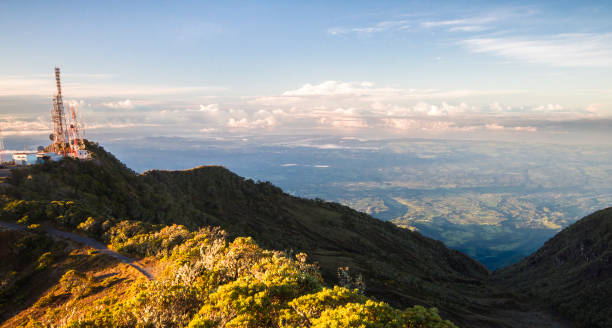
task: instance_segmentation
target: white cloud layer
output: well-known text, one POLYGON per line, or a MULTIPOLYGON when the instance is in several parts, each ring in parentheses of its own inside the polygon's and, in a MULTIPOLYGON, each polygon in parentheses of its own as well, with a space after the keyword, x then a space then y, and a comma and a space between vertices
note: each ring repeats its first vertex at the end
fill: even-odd
MULTIPOLYGON (((71 80, 69 75, 62 79, 62 85, 65 95, 71 97, 123 97, 146 96, 158 96, 181 95, 223 91, 227 88, 215 86, 171 86, 157 85, 129 84, 118 82, 107 81, 110 77, 101 78, 85 74, 72 74, 79 78, 71 80), (104 83, 99 82, 104 79, 104 83)), ((43 77, 35 75, 33 76, 0 76, 0 96, 21 96, 28 95, 51 96, 56 93, 56 88, 53 76, 43 77)))
POLYGON ((471 51, 479 53, 490 53, 513 60, 536 64, 563 67, 612 67, 612 33, 575 33, 573 34, 561 34, 537 38, 519 37, 486 37, 472 38, 459 42, 471 51))
POLYGON ((432 13, 415 13, 407 15, 399 15, 400 19, 393 19, 383 20, 373 24, 354 27, 333 27, 328 29, 327 34, 335 36, 342 36, 351 34, 362 35, 372 35, 377 33, 409 31, 416 32, 428 29, 439 28, 446 29, 451 32, 479 32, 493 28, 492 24, 498 22, 514 18, 527 16, 535 14, 534 10, 526 7, 508 7, 472 16, 446 19, 435 19, 430 17, 432 13))
POLYGON ((106 102, 102 104, 103 106, 114 109, 132 109, 135 107, 133 102, 129 99, 125 99, 127 100, 112 102, 106 102))
MULTIPOLYGON (((190 136, 229 133, 348 133, 359 136, 371 135, 436 136, 487 134, 492 135, 528 135, 548 129, 559 122, 612 118, 612 104, 592 103, 581 109, 554 102, 549 103, 517 106, 509 105, 500 100, 485 104, 476 101, 482 95, 494 98, 516 90, 439 90, 378 86, 371 82, 351 82, 331 80, 318 83, 307 83, 274 95, 246 98, 240 103, 217 102, 188 105, 170 102, 149 101, 146 97, 135 99, 114 98, 109 101, 87 100, 66 100, 78 107, 84 119, 87 130, 97 133, 116 132, 190 136), (120 116, 107 109, 121 110, 120 116)), ((7 135, 44 135, 50 132, 51 124, 47 105, 43 114, 29 117, 25 114, 20 116, 0 115, 0 126, 7 135)))
POLYGON ((262 104, 266 102, 271 105, 294 104, 307 98, 321 97, 350 98, 359 97, 363 99, 367 98, 370 100, 389 100, 391 99, 398 100, 441 99, 446 98, 458 98, 482 95, 491 95, 514 94, 523 92, 519 90, 471 90, 467 89, 449 90, 404 88, 390 87, 378 87, 372 82, 367 81, 359 82, 347 82, 341 81, 329 80, 316 84, 305 84, 299 88, 283 92, 280 96, 269 96, 255 99, 256 103, 262 104), (285 98, 291 98, 290 102, 285 98))
POLYGON ((347 28, 343 27, 336 27, 328 29, 328 34, 336 36, 349 34, 353 33, 358 34, 370 34, 392 30, 405 30, 411 28, 411 24, 409 20, 389 20, 387 21, 382 21, 372 25, 368 26, 347 28))

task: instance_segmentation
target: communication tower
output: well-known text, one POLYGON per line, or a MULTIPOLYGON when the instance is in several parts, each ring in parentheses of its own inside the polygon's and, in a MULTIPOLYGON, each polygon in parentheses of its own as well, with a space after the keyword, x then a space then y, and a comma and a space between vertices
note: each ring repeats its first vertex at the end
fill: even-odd
POLYGON ((52 147, 52 151, 63 156, 68 156, 81 159, 90 159, 91 155, 86 149, 84 139, 84 128, 78 115, 77 109, 75 104, 68 104, 69 115, 67 118, 64 109, 60 77, 60 69, 55 66, 55 74, 57 89, 57 93, 54 98, 53 103, 52 117, 54 128, 50 138, 53 142, 52 147))
POLYGON ((59 67, 55 67, 55 76, 56 80, 57 92, 53 100, 53 104, 52 117, 54 127, 53 128, 53 132, 50 136, 50 138, 53 142, 53 151, 56 152, 61 153, 65 155, 67 150, 66 145, 69 140, 68 137, 68 132, 66 128, 66 121, 64 111, 64 106, 63 102, 60 78, 60 71, 59 67))
POLYGON ((78 152, 84 150, 85 150, 84 137, 84 129, 79 118, 77 110, 76 105, 72 104, 68 104, 69 113, 68 128, 69 147, 72 156, 77 157, 81 157, 83 152, 78 152))

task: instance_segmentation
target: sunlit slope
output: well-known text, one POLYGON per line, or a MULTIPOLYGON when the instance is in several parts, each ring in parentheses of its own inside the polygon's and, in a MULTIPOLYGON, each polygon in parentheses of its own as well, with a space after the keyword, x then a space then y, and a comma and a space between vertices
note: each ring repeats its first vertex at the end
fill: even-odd
POLYGON ((560 232, 535 253, 518 263, 496 273, 495 277, 503 283, 529 295, 537 297, 541 303, 551 305, 558 311, 575 320, 579 326, 590 327, 612 327, 612 207, 596 212, 582 219, 560 232))
POLYGON ((39 218, 44 227, 32 223, 28 227, 0 220, 0 241, 3 246, 0 259, 4 266, 0 271, 0 327, 66 327, 75 328, 98 327, 104 328, 125 327, 274 327, 285 328, 308 327, 386 327, 391 328, 424 327, 452 328, 456 326, 438 315, 437 310, 416 306, 405 309, 397 309, 362 295, 363 284, 353 285, 351 277, 344 275, 340 286, 324 288, 317 266, 306 262, 307 253, 292 254, 262 249, 249 237, 237 237, 230 242, 224 231, 212 226, 191 231, 180 225, 154 225, 138 221, 90 217, 76 225, 65 222, 65 214, 71 214, 75 203, 13 200, 3 198, 0 216, 4 219, 23 215, 18 223, 35 221, 27 214, 41 208, 60 210, 39 218), (114 262, 108 251, 88 248, 79 241, 98 247, 92 239, 84 240, 78 233, 84 234, 110 244, 112 248, 123 253, 121 262, 114 262), (148 257, 142 261, 151 271, 151 276, 126 263, 127 257, 148 257), (57 225, 71 232, 55 230, 49 225, 57 225))
POLYGON ((60 326, 83 314, 86 306, 106 297, 121 297, 132 283, 143 277, 136 269, 110 256, 103 254, 83 245, 64 240, 53 239, 38 228, 19 231, 5 229, 0 225, 0 300, 0 327, 16 327, 25 325, 28 321, 45 317, 45 321, 60 326))
POLYGON ((461 253, 447 248, 442 243, 373 218, 338 204, 292 197, 269 183, 256 183, 242 178, 221 167, 201 167, 184 171, 152 171, 138 176, 100 147, 92 144, 90 148, 94 154, 94 160, 89 162, 69 160, 16 170, 8 181, 6 194, 19 199, 58 200, 74 200, 82 210, 81 216, 94 215, 135 219, 153 223, 180 223, 192 228, 211 225, 219 225, 233 236, 251 236, 264 247, 282 250, 304 251, 319 263, 325 280, 335 282, 337 267, 348 266, 354 274, 363 274, 367 285, 367 293, 398 306, 421 304, 439 307, 443 315, 457 322, 489 322, 486 316, 488 305, 478 300, 490 290, 481 283, 489 273, 483 266, 461 253))

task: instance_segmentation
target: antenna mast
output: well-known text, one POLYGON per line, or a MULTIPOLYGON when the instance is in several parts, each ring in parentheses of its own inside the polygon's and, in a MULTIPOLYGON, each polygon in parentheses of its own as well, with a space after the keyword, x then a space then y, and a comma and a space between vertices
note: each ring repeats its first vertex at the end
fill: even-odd
POLYGON ((54 126, 52 135, 50 137, 53 141, 53 150, 58 153, 61 152, 65 154, 66 143, 68 140, 68 132, 66 128, 66 120, 65 118, 63 101, 61 89, 60 75, 60 71, 59 67, 55 67, 55 74, 57 90, 57 93, 53 101, 53 105, 52 118, 54 126))
POLYGON ((84 139, 83 128, 80 120, 77 113, 77 109, 75 104, 70 104, 69 102, 68 107, 69 112, 68 127, 68 132, 70 151, 74 157, 79 157, 78 150, 85 150, 84 139))

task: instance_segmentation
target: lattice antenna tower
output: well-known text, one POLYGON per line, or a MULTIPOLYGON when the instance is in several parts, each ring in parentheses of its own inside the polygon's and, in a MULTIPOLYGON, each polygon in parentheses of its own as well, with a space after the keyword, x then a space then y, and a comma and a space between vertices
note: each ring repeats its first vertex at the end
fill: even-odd
POLYGON ((55 74, 57 90, 57 93, 54 98, 53 103, 52 119, 54 125, 53 132, 50 137, 53 141, 53 150, 57 152, 61 152, 65 153, 66 144, 69 140, 68 135, 68 131, 66 127, 66 121, 64 111, 64 107, 61 88, 60 75, 60 71, 59 67, 55 67, 55 74))
POLYGON ((68 126, 68 130, 69 142, 71 153, 72 151, 76 157, 78 151, 76 150, 85 149, 84 140, 84 129, 81 122, 77 108, 76 104, 68 104, 69 113, 68 126))

